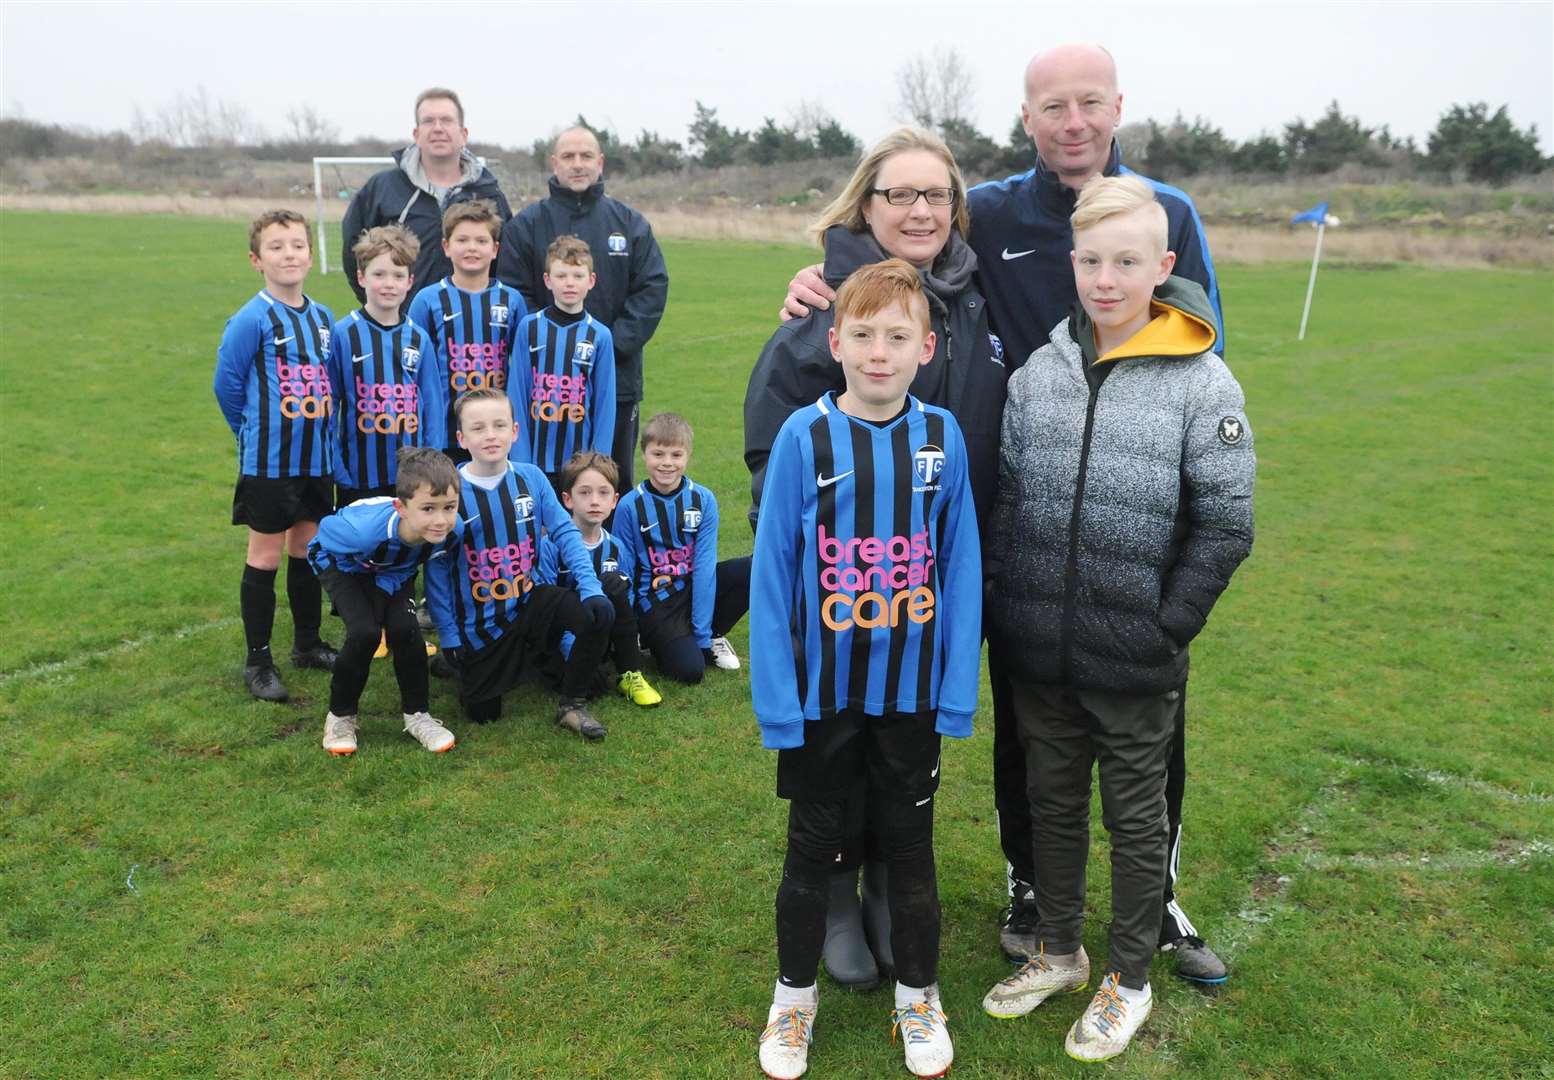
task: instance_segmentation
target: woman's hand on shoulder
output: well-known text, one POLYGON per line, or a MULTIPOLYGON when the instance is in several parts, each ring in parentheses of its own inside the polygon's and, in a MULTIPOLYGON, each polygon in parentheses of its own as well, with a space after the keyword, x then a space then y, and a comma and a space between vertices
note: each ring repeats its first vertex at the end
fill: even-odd
POLYGON ((814 264, 800 270, 790 282, 789 288, 783 307, 779 313, 780 320, 784 322, 809 315, 811 309, 827 310, 835 297, 835 291, 826 284, 821 274, 823 264, 814 264))

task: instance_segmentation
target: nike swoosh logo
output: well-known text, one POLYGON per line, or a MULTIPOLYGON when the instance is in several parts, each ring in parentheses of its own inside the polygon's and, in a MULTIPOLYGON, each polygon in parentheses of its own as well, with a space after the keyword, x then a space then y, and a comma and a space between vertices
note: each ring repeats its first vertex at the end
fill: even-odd
POLYGON ((1037 249, 1031 249, 1018 252, 1011 252, 1006 248, 1000 253, 1003 260, 1008 261, 1020 258, 1033 253, 1037 249))
POLYGON ((360 363, 370 358, 369 354, 357 355, 353 355, 353 361, 360 363))
POLYGON ((817 474, 817 487, 822 489, 833 485, 842 479, 853 474, 854 470, 848 470, 848 471, 828 478, 821 475, 817 474))
POLYGON ((935 768, 931 771, 930 776, 931 779, 937 777, 939 770, 940 766, 936 763, 935 768))
POLYGON ((294 336, 289 336, 282 339, 274 339, 274 343, 277 347, 288 343, 294 341, 294 336))
POLYGON ((542 351, 544 347, 543 345, 538 345, 530 347, 529 351, 533 353, 542 351))
POLYGON ((640 527, 640 531, 644 533, 649 533, 653 530, 654 526, 653 524, 649 524, 640 527))
POLYGON ((443 321, 446 322, 451 321, 458 317, 458 313, 453 313, 449 314, 445 314, 443 317, 443 321))

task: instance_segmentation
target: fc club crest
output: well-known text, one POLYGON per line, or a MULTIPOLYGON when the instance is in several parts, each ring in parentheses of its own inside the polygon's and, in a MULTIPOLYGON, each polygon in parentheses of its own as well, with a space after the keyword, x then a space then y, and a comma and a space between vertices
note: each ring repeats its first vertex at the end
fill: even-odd
POLYGON ((1218 433, 1221 442, 1227 446, 1237 446, 1242 440, 1245 433, 1244 424, 1235 416, 1226 416, 1220 421, 1218 433))
POLYGON ((600 569, 602 573, 610 573, 619 572, 619 565, 618 561, 612 558, 608 558, 601 561, 600 569))
POLYGON ((595 351, 595 343, 588 341, 580 341, 575 346, 573 358, 573 362, 581 367, 591 367, 595 351))
POLYGON ((492 306, 491 311, 491 326, 502 327, 508 325, 509 319, 509 307, 504 304, 497 304, 492 306))
POLYGON ((945 461, 943 449, 928 443, 914 454, 914 470, 917 478, 923 485, 932 485, 936 483, 942 471, 945 461))
POLYGON ((319 327, 318 330, 321 351, 327 353, 330 347, 331 339, 331 330, 327 327, 319 327))
POLYGON ((614 232, 607 237, 607 246, 610 256, 624 256, 628 254, 627 238, 622 233, 614 232))
POLYGON ((420 350, 413 346, 406 346, 402 352, 402 366, 407 375, 414 375, 418 368, 421 357, 420 350))
POLYGON ((535 504, 533 497, 526 495, 519 495, 514 500, 513 504, 515 513, 519 521, 527 521, 532 518, 535 504))
POLYGON ((694 508, 688 508, 683 511, 682 518, 684 530, 693 531, 698 530, 701 523, 702 517, 702 511, 694 508))

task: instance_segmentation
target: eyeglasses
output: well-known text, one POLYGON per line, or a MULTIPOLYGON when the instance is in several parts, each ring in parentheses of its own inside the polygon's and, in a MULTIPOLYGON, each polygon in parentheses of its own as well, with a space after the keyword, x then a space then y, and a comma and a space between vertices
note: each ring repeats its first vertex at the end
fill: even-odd
POLYGON ((955 189, 944 187, 917 189, 903 186, 886 189, 870 189, 871 194, 885 197, 888 203, 897 206, 910 206, 915 204, 920 197, 925 199, 930 206, 948 206, 955 202, 955 189))

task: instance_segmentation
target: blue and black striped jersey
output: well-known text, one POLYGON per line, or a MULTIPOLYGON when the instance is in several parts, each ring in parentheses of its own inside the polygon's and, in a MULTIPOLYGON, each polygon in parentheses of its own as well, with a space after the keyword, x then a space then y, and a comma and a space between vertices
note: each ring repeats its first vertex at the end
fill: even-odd
POLYGON ((334 474, 337 483, 346 488, 375 488, 394 484, 397 473, 397 451, 403 446, 443 447, 444 404, 440 379, 429 338, 422 329, 406 318, 391 328, 380 325, 360 310, 335 323, 331 343, 329 365, 337 440, 334 474))
MULTIPOLYGON (((606 573, 618 573, 631 581, 634 574, 629 550, 608 530, 601 530, 601 539, 591 547, 584 541, 584 548, 589 553, 596 578, 602 579, 606 573)), ((560 561, 558 548, 547 534, 541 541, 536 582, 542 584, 556 584, 576 591, 578 587, 576 576, 560 561)))
POLYGON ((830 394, 789 417, 772 445, 752 562, 750 636, 764 645, 791 640, 794 649, 754 649, 750 662, 754 707, 766 747, 802 746, 804 721, 825 720, 845 708, 869 713, 938 711, 937 729, 946 736, 969 736, 978 694, 982 587, 979 542, 962 433, 950 413, 907 397, 908 409, 889 424, 877 425, 845 415, 830 394))
POLYGON ((585 313, 566 325, 551 319, 549 308, 527 316, 518 329, 515 360, 507 389, 521 430, 511 456, 537 465, 548 475, 558 475, 567 460, 578 451, 591 450, 608 455, 612 447, 616 404, 613 340, 608 328, 585 313))
POLYGON ((453 562, 457 556, 462 522, 458 522, 447 538, 436 544, 425 542, 407 544, 399 536, 400 517, 391 498, 376 497, 358 500, 320 521, 318 532, 308 546, 308 561, 316 573, 325 569, 333 569, 346 574, 371 574, 378 588, 392 596, 413 577, 421 564, 429 561, 445 564, 453 562))
POLYGON ((224 416, 237 438, 241 474, 264 478, 331 477, 333 432, 331 387, 327 370, 333 316, 326 307, 305 297, 302 308, 292 308, 262 290, 227 321, 217 353, 214 392, 224 416))
POLYGON ((454 285, 451 276, 419 290, 411 302, 407 317, 427 332, 433 344, 444 397, 443 443, 433 445, 445 450, 456 446, 456 424, 452 409, 457 397, 467 391, 482 388, 506 390, 517 327, 528 313, 526 304, 518 291, 494 278, 483 292, 468 292, 454 285))
POLYGON ((548 480, 532 465, 510 462, 506 473, 490 488, 471 479, 470 465, 461 466, 460 516, 464 520, 463 537, 456 557, 440 562, 427 572, 426 593, 441 644, 447 647, 467 646, 477 650, 492 646, 521 615, 529 593, 537 583, 538 557, 542 529, 553 538, 563 562, 575 575, 579 594, 585 599, 603 594, 575 525, 556 497, 548 480))
POLYGON ((716 499, 711 490, 686 478, 671 495, 661 494, 645 479, 620 499, 614 515, 614 532, 630 551, 634 571, 633 596, 637 610, 645 613, 689 588, 691 600, 691 625, 699 647, 710 648, 712 617, 716 593, 717 542, 719 516, 716 499))

